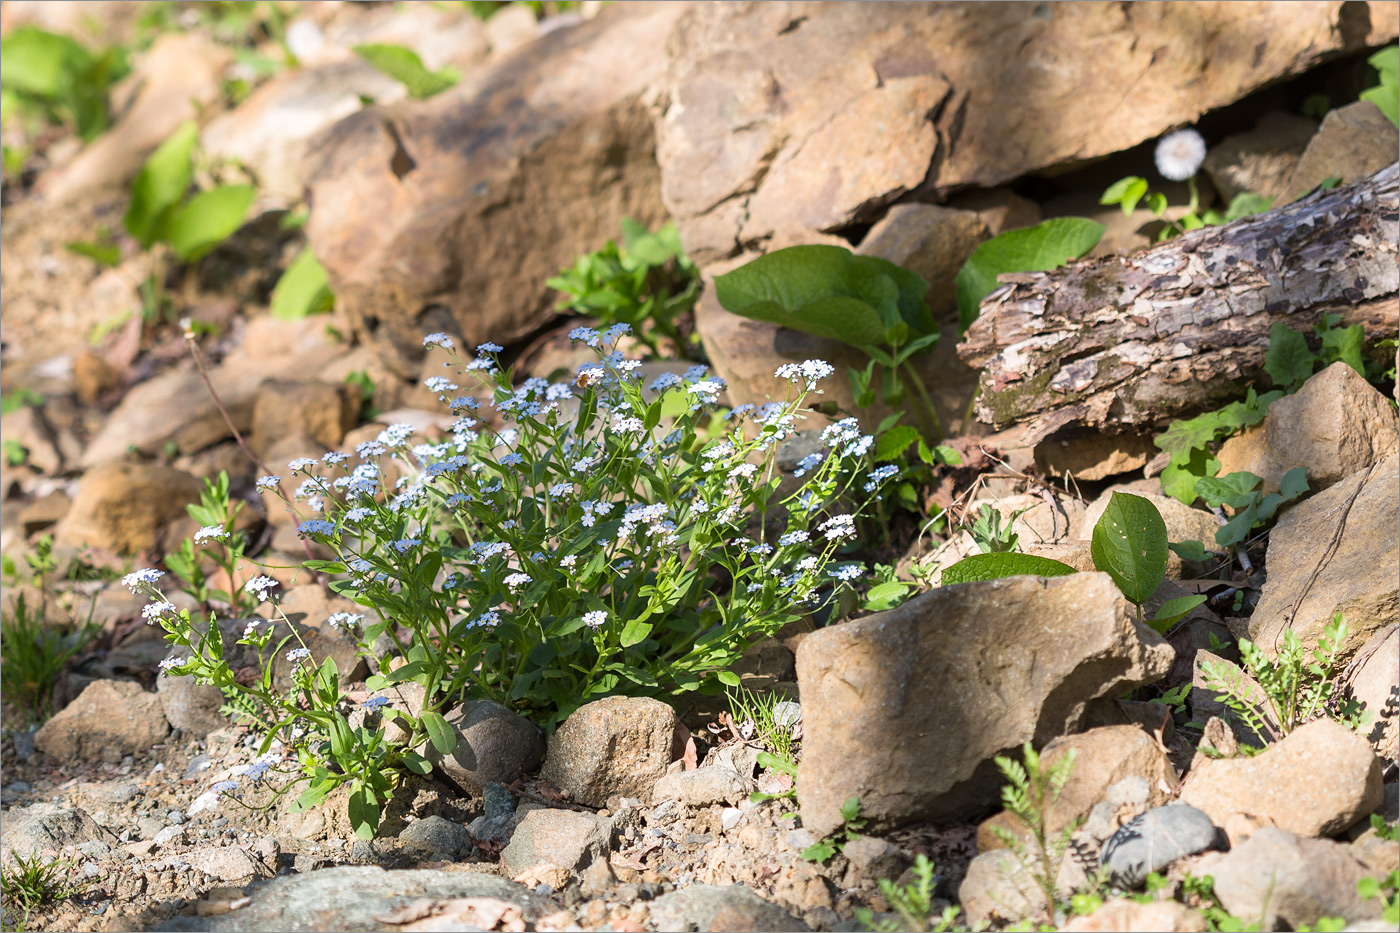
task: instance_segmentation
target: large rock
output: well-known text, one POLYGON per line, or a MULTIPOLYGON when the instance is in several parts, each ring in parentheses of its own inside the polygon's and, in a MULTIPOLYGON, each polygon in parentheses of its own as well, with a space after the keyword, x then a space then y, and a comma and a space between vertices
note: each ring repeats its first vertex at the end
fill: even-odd
POLYGON ((1365 657, 1347 689, 1351 698, 1362 705, 1374 717, 1364 731, 1378 757, 1384 761, 1395 762, 1400 755, 1400 628, 1393 624, 1387 630, 1378 631, 1362 649, 1360 657, 1365 657))
POLYGON ((1328 718, 1302 725, 1277 744, 1254 758, 1200 760, 1183 785, 1180 801, 1204 811, 1217 826, 1224 826, 1231 815, 1240 814, 1260 818, 1286 831, 1305 836, 1331 835, 1340 832, 1374 810, 1382 803, 1381 768, 1368 742, 1345 726, 1328 718))
POLYGON ((993 757, 1029 741, 1041 745, 1076 728, 1090 701, 1160 679, 1172 665, 1172 650, 1156 633, 1132 620, 1126 603, 1106 573, 1084 573, 1052 579, 1021 577, 956 585, 928 592, 896 609, 816 632, 804 639, 796 653, 805 734, 801 800, 804 825, 820 838, 841 825, 840 805, 853 794, 861 799, 862 813, 878 829, 911 820, 943 820, 971 816, 996 799, 998 783, 993 757))
POLYGON ((35 748, 62 763, 71 763, 92 758, 119 759, 128 754, 147 754, 151 746, 162 741, 171 730, 156 694, 143 691, 140 685, 129 681, 97 680, 88 685, 75 700, 49 720, 35 735, 35 748))
POLYGON ((91 470, 83 477, 77 494, 56 535, 56 543, 65 546, 90 546, 111 552, 132 554, 150 550, 155 545, 158 533, 168 524, 185 516, 187 504, 199 503, 203 484, 190 474, 170 468, 144 464, 118 462, 91 470))
POLYGON ((693 884, 665 894, 651 902, 650 914, 658 929, 709 931, 748 930, 757 933, 783 933, 809 930, 808 926, 778 906, 764 899, 750 888, 740 884, 730 885, 693 884))
POLYGON ((1207 870, 1215 880, 1214 891, 1222 907, 1234 916, 1260 921, 1262 929, 1278 929, 1281 922, 1290 930, 1314 925, 1322 916, 1343 917, 1352 923, 1380 918, 1384 907, 1375 899, 1364 899, 1357 893, 1357 881, 1373 874, 1352 852, 1351 847, 1330 840, 1302 838, 1279 828, 1267 827, 1254 832, 1245 842, 1211 864, 1207 870))
POLYGON ((1319 129, 1296 164, 1286 186, 1283 202, 1291 201, 1311 191, 1329 177, 1336 177, 1347 183, 1362 179, 1395 161, 1400 142, 1400 130, 1370 101, 1357 101, 1327 113, 1319 129))
MULTIPOLYGON (((304 435, 326 448, 335 448, 357 421, 361 402, 358 389, 349 385, 314 381, 268 380, 260 385, 254 399, 251 444, 257 452, 266 452, 281 438, 293 435, 304 435)), ((282 464, 268 465, 279 470, 282 464)))
POLYGON ((1262 477, 1264 493, 1278 492, 1283 474, 1298 467, 1305 467, 1311 491, 1323 490, 1394 454, 1400 447, 1396 412, 1388 400, 1349 365, 1338 361, 1310 378, 1297 393, 1274 401, 1264 421, 1225 442, 1218 453, 1221 475, 1244 470, 1262 477))
POLYGON ((478 793, 489 783, 509 784, 538 767, 544 755, 545 744, 538 727, 519 714, 493 701, 477 700, 467 702, 443 714, 458 738, 452 754, 444 756, 428 742, 417 751, 426 756, 450 778, 463 788, 478 793))
POLYGON ((650 698, 610 697, 580 706, 550 737, 541 775, 575 802, 594 807, 603 807, 611 796, 636 797, 646 802, 670 763, 678 719, 674 710, 666 704, 650 698))
POLYGON ((1262 2, 1148 6, 906 3, 878 5, 809 2, 776 4, 700 4, 675 33, 669 69, 661 88, 656 140, 666 205, 677 219, 687 251, 703 265, 786 232, 836 232, 866 221, 906 192, 996 185, 1046 167, 1074 163, 1126 149, 1347 50, 1383 44, 1396 34, 1397 11, 1372 3, 1367 17, 1354 17, 1341 2, 1287 8, 1262 2))
POLYGON ((34 806, 6 811, 5 830, 0 839, 0 864, 7 863, 13 855, 28 859, 41 854, 46 850, 60 850, 66 846, 97 842, 110 847, 116 847, 118 839, 97 823, 83 809, 55 807, 51 804, 38 804, 34 806))
POLYGON ((1231 135, 1212 148, 1202 165, 1226 205, 1239 193, 1249 192, 1273 199, 1277 205, 1284 192, 1291 173, 1317 130, 1317 121, 1284 111, 1275 110, 1264 114, 1250 131, 1231 135))
POLYGON ((886 259, 917 273, 929 283, 929 289, 925 297, 934 318, 945 326, 956 324, 958 317, 955 277, 979 244, 991 236, 984 221, 976 212, 928 204, 911 203, 893 206, 867 234, 856 251, 860 254, 886 259))
POLYGON ((1349 635, 1340 652, 1340 662, 1345 664, 1374 632, 1395 621, 1400 611, 1400 583, 1394 570, 1400 561, 1400 501, 1395 492, 1400 483, 1400 455, 1388 459, 1287 510, 1270 533, 1267 556, 1268 574, 1259 603, 1249 622, 1249 638, 1270 656, 1282 645, 1284 629, 1292 628, 1308 651, 1317 645, 1319 637, 1338 612, 1344 614, 1349 635))
POLYGON ((425 332, 454 331, 470 346, 490 339, 503 344, 529 333, 550 317, 555 298, 543 283, 581 252, 592 251, 617 234, 623 216, 654 227, 664 219, 651 123, 640 96, 663 67, 667 36, 687 4, 616 4, 582 25, 549 33, 430 100, 367 108, 334 125, 315 142, 304 167, 316 207, 308 227, 309 240, 328 272, 337 299, 357 328, 404 377, 416 374, 425 332))

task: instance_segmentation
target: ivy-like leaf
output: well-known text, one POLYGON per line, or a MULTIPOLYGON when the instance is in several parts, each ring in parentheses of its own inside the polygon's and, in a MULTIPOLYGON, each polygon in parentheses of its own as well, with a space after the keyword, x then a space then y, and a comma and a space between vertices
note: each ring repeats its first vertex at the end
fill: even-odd
POLYGON ((1271 326, 1269 344, 1264 360, 1264 368, 1276 386, 1292 391, 1302 384, 1314 371, 1318 358, 1308 346, 1304 335, 1288 327, 1280 321, 1271 326))

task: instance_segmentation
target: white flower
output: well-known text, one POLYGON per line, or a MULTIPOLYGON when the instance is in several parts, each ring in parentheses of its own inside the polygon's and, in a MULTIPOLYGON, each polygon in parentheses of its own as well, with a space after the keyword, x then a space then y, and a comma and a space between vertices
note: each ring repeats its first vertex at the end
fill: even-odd
POLYGON ((322 462, 328 465, 340 465, 348 462, 348 455, 342 452, 334 451, 325 453, 322 457, 322 462))
POLYGON ((256 482, 256 487, 261 490, 276 489, 280 483, 281 477, 277 475, 265 475, 258 478, 256 482))
POLYGON ((847 514, 833 516, 818 527, 823 532, 828 540, 838 540, 845 537, 849 537, 855 535, 854 516, 847 514))
POLYGON ((899 472, 898 467, 891 464, 882 466, 871 472, 863 488, 867 492, 873 492, 883 483, 894 476, 899 472))
POLYGON ((795 383, 805 381, 808 391, 815 390, 818 381, 832 375, 836 370, 828 363, 821 360, 808 360, 800 364, 785 364, 777 368, 774 375, 778 378, 786 379, 795 383))
POLYGON ((1195 175, 1200 168, 1206 155, 1206 144, 1202 136, 1196 130, 1188 128, 1171 132, 1160 139, 1155 152, 1155 160, 1158 171, 1164 177, 1173 181, 1183 181, 1195 175))
POLYGON ((160 661, 158 665, 161 671, 168 675, 175 669, 183 665, 185 658, 167 657, 160 661))
POLYGON ((797 464, 794 473, 794 477, 800 477, 804 475, 819 464, 823 458, 822 453, 812 453, 802 458, 797 464))
POLYGON ((267 576, 257 576, 247 581, 244 587, 244 591, 249 595, 256 596, 259 602, 266 601, 268 598, 267 592, 271 587, 279 585, 277 581, 267 576))
POLYGON ((584 624, 593 629, 598 629, 606 622, 607 616, 607 612, 603 610, 596 610, 584 614, 583 619, 584 624))
POLYGON ((825 446, 834 448, 840 445, 854 440, 860 436, 858 420, 854 418, 845 418, 823 429, 821 440, 825 446))
POLYGON ((344 612, 336 612, 327 618, 326 623, 332 628, 337 630, 343 627, 348 628, 359 625, 365 617, 361 614, 344 612))
POLYGON ((439 346, 445 349, 451 349, 456 345, 453 339, 448 334, 439 332, 425 336, 423 342, 423 347, 439 346))
POLYGON ((810 540, 808 532, 801 530, 786 533, 779 538, 779 545, 784 547, 806 542, 810 540))
POLYGON ((495 353, 499 353, 503 351, 503 347, 497 344, 490 342, 486 342, 476 346, 476 355, 483 355, 495 353))
POLYGON ((288 463, 288 468, 294 472, 304 470, 308 470, 319 462, 315 459, 302 457, 293 460, 288 463))
POLYGON ((296 648, 289 651, 286 656, 287 660, 296 663, 309 659, 311 657, 309 650, 304 648, 296 648))
POLYGON ((458 386, 445 377, 439 376, 434 376, 424 380, 424 384, 431 392, 441 395, 447 392, 457 390, 458 386))
POLYGON ((220 525, 209 525, 200 528, 194 535, 194 539, 195 543, 200 544, 204 543, 207 539, 221 540, 228 537, 228 532, 220 525))
POLYGON ((504 582, 511 590, 518 590, 529 584, 533 579, 528 573, 518 572, 509 575, 505 577, 504 582))
POLYGON ((244 629, 242 637, 246 639, 250 638, 256 635, 260 620, 255 619, 248 622, 244 629))
POLYGON ((163 576, 164 572, 148 568, 142 568, 123 576, 122 584, 127 587, 134 593, 139 593, 142 584, 154 584, 163 576))
POLYGON ((855 564, 851 564, 838 567, 831 571, 831 576, 839 581, 848 582, 861 576, 863 572, 862 566, 855 564))
POLYGON ((177 608, 174 604, 167 601, 153 602, 143 608, 142 614, 149 625, 159 617, 167 615, 173 615, 177 613, 177 608))
POLYGON ((569 554, 559 559, 558 563, 560 567, 565 568, 572 569, 575 565, 578 559, 578 554, 569 554))

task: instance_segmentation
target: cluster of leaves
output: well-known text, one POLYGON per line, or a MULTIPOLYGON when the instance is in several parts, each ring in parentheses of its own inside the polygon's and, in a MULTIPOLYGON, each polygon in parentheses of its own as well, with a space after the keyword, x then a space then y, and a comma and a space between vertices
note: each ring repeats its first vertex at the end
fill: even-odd
POLYGON ((0 898, 7 912, 11 912, 8 929, 19 931, 25 930, 31 913, 37 908, 58 902, 81 893, 88 885, 75 879, 73 862, 67 860, 47 859, 38 852, 27 855, 13 851, 0 865, 0 898))
POLYGON ((403 84, 409 95, 416 100, 424 100, 449 89, 461 81, 461 73, 450 66, 434 71, 428 69, 418 54, 404 46, 389 44, 365 44, 354 47, 355 53, 368 63, 389 77, 403 84))
POLYGON ((698 298, 701 278, 694 264, 686 257, 675 224, 668 224, 654 233, 627 217, 622 220, 623 244, 609 240, 601 250, 578 256, 573 264, 546 282, 565 296, 556 307, 594 318, 604 326, 625 322, 654 355, 660 353, 657 334, 669 338, 682 353, 687 349, 676 324, 677 318, 691 309, 698 298))
POLYGON ((824 863, 843 850, 846 844, 856 839, 867 821, 860 818, 861 805, 858 796, 851 796, 844 801, 839 811, 843 824, 831 835, 814 843, 803 850, 801 856, 806 860, 819 863, 824 863))
MULTIPOLYGON (((1157 234, 1157 240, 1161 242, 1183 233, 1209 226, 1218 226, 1266 211, 1272 206, 1272 199, 1246 191, 1236 194, 1224 211, 1212 208, 1201 211, 1197 202, 1196 189, 1193 180, 1188 182, 1191 192, 1191 202, 1186 213, 1178 219, 1166 221, 1157 234)), ((1168 199, 1160 192, 1150 192, 1148 180, 1139 176, 1127 176, 1112 184, 1100 198, 1100 205, 1119 205, 1125 215, 1131 215, 1140 202, 1158 218, 1162 218, 1168 207, 1168 199)))
POLYGON ((71 126, 85 142, 93 140, 107 128, 109 120, 108 88, 126 71, 125 54, 115 46, 96 53, 70 37, 31 26, 20 26, 0 41, 0 55, 4 61, 3 79, 0 83, 0 123, 9 123, 12 118, 25 114, 38 114, 47 121, 71 126))
POLYGON ((1061 863, 1080 820, 1072 821, 1055 833, 1050 832, 1049 814, 1070 776, 1074 767, 1075 753, 1072 749, 1053 764, 1047 764, 1027 741, 1022 748, 1022 762, 1006 756, 995 757, 995 763, 1008 782, 1002 787, 1003 808, 1024 828, 1025 835, 995 825, 992 830, 1039 890, 1044 900, 1044 920, 1054 920, 1058 905, 1057 882, 1061 863))
POLYGON ((1360 99, 1368 101, 1376 105, 1391 122, 1400 126, 1400 45, 1393 45, 1374 53, 1367 61, 1377 71, 1377 83, 1360 94, 1360 99))
POLYGON ((934 866, 927 856, 919 854, 912 867, 913 882, 902 886, 886 878, 878 879, 879 889, 895 916, 876 919, 869 908, 857 908, 855 916, 864 929, 873 933, 898 933, 903 930, 918 933, 945 933, 954 929, 961 908, 946 905, 937 919, 933 917, 933 893, 935 885, 934 866))
POLYGON ((1358 729, 1370 719, 1370 713, 1362 713, 1354 702, 1335 704, 1338 675, 1337 657, 1346 640, 1348 630, 1342 614, 1338 613, 1319 638, 1319 645, 1308 653, 1295 632, 1287 630, 1276 658, 1271 659, 1249 639, 1239 639, 1243 670, 1219 661, 1202 663, 1205 688, 1217 691, 1216 700, 1227 705, 1251 731, 1267 741, 1277 741, 1307 722, 1327 714, 1358 729), (1246 676, 1259 687, 1249 683, 1246 676))

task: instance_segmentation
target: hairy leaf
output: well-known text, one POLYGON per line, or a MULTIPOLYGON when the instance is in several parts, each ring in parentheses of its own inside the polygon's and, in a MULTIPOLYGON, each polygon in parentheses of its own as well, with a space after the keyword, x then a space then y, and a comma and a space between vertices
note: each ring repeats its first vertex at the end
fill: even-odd
POLYGON ((964 330, 976 319, 980 302, 997 287, 997 276, 1004 273, 1051 270, 1085 254, 1097 244, 1105 229, 1103 225, 1084 218, 1065 217, 1051 219, 1033 227, 1009 231, 981 244, 967 261, 956 277, 956 287, 960 316, 960 326, 964 330))

